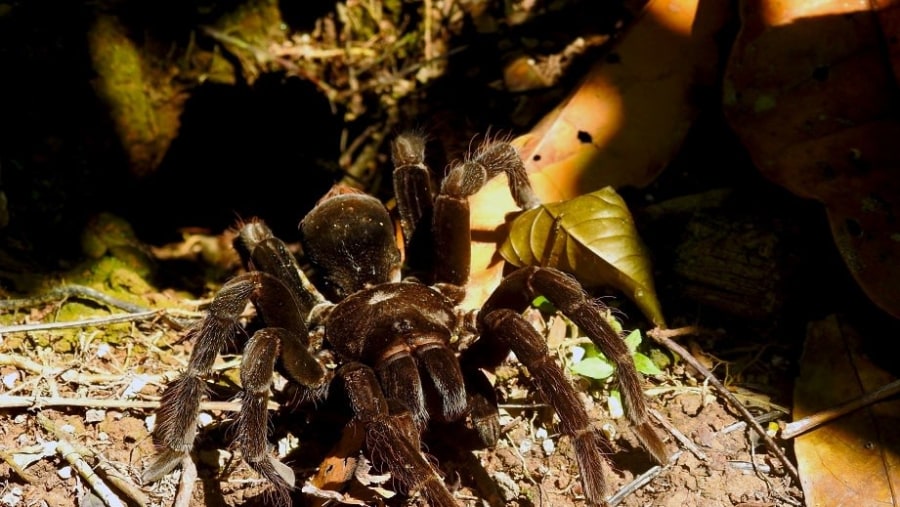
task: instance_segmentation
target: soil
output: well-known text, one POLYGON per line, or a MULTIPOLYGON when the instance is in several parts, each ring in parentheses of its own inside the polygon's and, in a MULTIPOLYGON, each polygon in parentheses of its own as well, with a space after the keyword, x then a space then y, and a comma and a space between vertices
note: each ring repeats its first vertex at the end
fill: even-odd
MULTIPOLYGON (((1 356, 5 403, 13 395, 25 398, 28 408, 3 409, 0 440, 6 462, 0 465, 0 476, 5 480, 0 499, 3 505, 99 505, 100 500, 69 461, 77 454, 64 454, 58 442, 65 441, 124 499, 133 504, 172 505, 180 477, 178 470, 159 483, 141 486, 139 477, 155 450, 149 435, 154 411, 139 407, 142 400, 158 400, 163 381, 186 363, 192 346, 162 322, 136 322, 130 330, 131 344, 111 349, 103 340, 103 329, 80 331, 79 343, 71 354, 40 348, 39 362, 28 363, 14 353, 1 356), (134 489, 116 488, 116 478, 134 489)), ((577 380, 592 419, 612 440, 607 480, 611 493, 626 487, 642 474, 651 473, 649 481, 624 495, 617 505, 634 506, 802 505, 801 495, 777 459, 772 457, 714 390, 696 381, 680 364, 647 381, 649 406, 674 429, 658 428, 676 457, 666 467, 655 467, 631 434, 625 418, 609 418, 604 388, 577 380), (674 431, 691 442, 691 450, 676 441, 674 431)), ((443 430, 427 435, 425 444, 462 505, 483 505, 492 494, 504 499, 499 505, 585 506, 570 442, 557 434, 552 412, 531 391, 526 373, 511 359, 497 378, 497 389, 501 396, 503 436, 496 448, 471 451, 455 448, 443 430)), ((238 459, 228 444, 233 411, 205 410, 204 425, 192 458, 198 462, 199 478, 189 505, 258 505, 272 500, 270 487, 238 459)), ((277 397, 287 405, 273 415, 273 427, 282 458, 298 471, 301 482, 309 479, 321 460, 329 456, 341 433, 335 431, 335 404, 291 406, 290 388, 277 397)), ((347 487, 349 499, 374 504, 405 505, 419 503, 393 491, 390 480, 369 481, 360 473, 347 487)), ((219 362, 216 399, 229 400, 238 393, 227 379, 236 377, 234 356, 224 356, 219 362)), ((766 396, 744 390, 742 398, 752 410, 784 420, 784 410, 766 396)), ((294 496, 294 505, 305 505, 310 498, 298 492, 294 496)), ((19 350, 7 336, 4 350, 19 350)))

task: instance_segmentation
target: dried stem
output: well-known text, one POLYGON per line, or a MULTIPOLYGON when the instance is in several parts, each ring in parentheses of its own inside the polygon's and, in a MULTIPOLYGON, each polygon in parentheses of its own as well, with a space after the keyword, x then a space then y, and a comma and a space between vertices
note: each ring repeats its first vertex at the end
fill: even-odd
POLYGON ((72 467, 93 490, 102 501, 109 507, 126 507, 126 505, 94 471, 90 465, 86 462, 71 443, 66 439, 66 435, 61 431, 43 414, 38 414, 37 419, 41 426, 53 434, 57 440, 56 452, 69 463, 72 467))
POLYGON ((789 460, 777 443, 769 436, 765 430, 754 418, 742 403, 706 368, 683 347, 672 340, 669 336, 681 334, 690 334, 686 332, 678 333, 673 330, 658 330, 654 329, 646 333, 658 343, 666 347, 671 351, 679 355, 710 382, 742 416, 747 424, 759 435, 769 451, 780 460, 788 473, 796 483, 800 484, 799 472, 789 460))
MULTIPOLYGON (((117 409, 157 409, 160 405, 160 401, 109 399, 77 398, 53 397, 8 396, 0 395, 0 409, 17 408, 22 407, 32 409, 37 409, 49 407, 79 407, 117 409)), ((205 401, 200 404, 201 410, 210 411, 239 412, 241 408, 241 402, 205 401)), ((268 410, 276 410, 280 407, 276 402, 269 401, 268 410)))
POLYGON ((821 425, 894 395, 900 392, 900 380, 896 380, 858 398, 834 408, 828 409, 785 425, 781 430, 779 436, 783 439, 788 439, 796 437, 821 425))

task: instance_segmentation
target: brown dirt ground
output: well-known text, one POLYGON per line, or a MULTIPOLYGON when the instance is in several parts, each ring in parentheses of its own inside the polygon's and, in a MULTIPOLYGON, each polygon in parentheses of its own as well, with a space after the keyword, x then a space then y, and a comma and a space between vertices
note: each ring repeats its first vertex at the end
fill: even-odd
MULTIPOLYGON (((111 347, 104 342, 104 328, 84 328, 74 349, 63 352, 44 346, 31 362, 20 356, 23 346, 34 347, 33 336, 57 332, 6 333, 0 354, 1 398, 7 403, 11 396, 64 398, 60 401, 35 402, 26 407, 0 408, 0 505, 13 507, 39 505, 101 505, 93 490, 67 460, 75 456, 57 443, 64 438, 107 484, 126 484, 138 493, 123 493, 123 488, 113 488, 119 497, 134 505, 172 505, 178 487, 179 471, 157 484, 140 486, 140 474, 155 450, 147 432, 154 412, 139 403, 158 399, 165 379, 186 363, 192 346, 162 322, 138 322, 129 328, 130 343, 111 347)), ((728 431, 740 419, 712 389, 699 383, 679 364, 646 382, 651 407, 696 446, 693 451, 676 442, 671 432, 659 427, 671 449, 678 449, 677 459, 652 475, 647 483, 624 495, 619 506, 732 506, 803 505, 801 495, 781 466, 747 430, 728 431)), ((487 505, 474 477, 487 473, 509 505, 585 506, 571 445, 557 434, 551 415, 533 394, 523 371, 511 362, 497 382, 504 409, 504 436, 496 448, 469 453, 448 452, 432 436, 427 442, 461 505, 487 505)), ((229 411, 211 410, 195 452, 200 474, 189 505, 257 505, 269 500, 267 486, 227 449, 229 411)), ((582 396, 594 420, 612 437, 611 469, 608 475, 610 492, 619 491, 653 466, 633 438, 624 419, 608 419, 603 389, 594 389, 582 396)), ((315 419, 331 409, 328 404, 318 408, 303 406, 291 413, 280 411, 275 418, 276 436, 284 435, 288 422, 297 438, 289 441, 293 450, 287 460, 302 476, 309 476, 338 436, 323 437, 315 419)), ((372 504, 406 505, 417 502, 393 493, 390 482, 352 485, 349 495, 372 504)), ((226 401, 237 392, 227 379, 236 377, 236 356, 224 356, 217 380, 226 401)), ((742 398, 755 413, 767 413, 778 409, 765 396, 743 391, 742 398)), ((22 313, 20 322, 53 318, 53 306, 22 313)), ((309 498, 297 492, 294 504, 301 505, 309 498)))

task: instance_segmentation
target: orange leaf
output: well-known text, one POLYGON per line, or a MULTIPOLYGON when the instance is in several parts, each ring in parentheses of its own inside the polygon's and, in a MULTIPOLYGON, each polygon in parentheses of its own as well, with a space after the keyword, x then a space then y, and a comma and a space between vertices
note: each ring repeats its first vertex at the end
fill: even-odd
MULTIPOLYGON (((727 18, 729 2, 689 0, 652 0, 605 61, 596 63, 579 86, 529 133, 514 141, 524 161, 537 195, 546 203, 564 200, 608 186, 645 185, 651 182, 677 152, 697 112, 692 96, 697 88, 714 83, 718 58, 714 38, 727 18)), ((477 305, 497 284, 504 264, 496 255, 497 244, 503 240, 506 214, 516 209, 507 189, 505 177, 492 181, 471 200, 473 215, 472 278, 470 284, 470 304, 477 305)))
POLYGON ((893 54, 885 51, 884 41, 896 36, 900 20, 900 1, 848 2, 841 0, 798 2, 750 0, 742 3, 742 27, 726 69, 724 101, 725 113, 762 174, 800 196, 824 202, 838 248, 856 280, 873 301, 891 314, 900 317, 900 232, 895 223, 900 203, 900 153, 895 145, 900 137, 900 121, 893 106, 899 98, 895 81, 900 67, 900 52, 893 43, 893 54))
MULTIPOLYGON (((900 400, 880 402, 840 418, 796 439, 795 450, 807 505, 825 507, 844 505, 896 505, 900 499, 893 496, 893 492, 900 491, 900 436, 895 427, 900 415, 900 400)), ((820 411, 834 407, 878 388, 894 379, 890 374, 873 364, 862 352, 861 338, 854 330, 833 315, 824 320, 810 323, 799 378, 795 386, 794 419, 799 419, 820 411)))
MULTIPOLYGON (((360 452, 363 446, 365 433, 362 423, 354 421, 345 427, 340 440, 320 464, 318 471, 310 480, 310 484, 320 490, 339 492, 344 489, 354 476, 358 463, 360 452)), ((311 505, 320 506, 328 503, 329 497, 316 497, 311 500, 311 505)))

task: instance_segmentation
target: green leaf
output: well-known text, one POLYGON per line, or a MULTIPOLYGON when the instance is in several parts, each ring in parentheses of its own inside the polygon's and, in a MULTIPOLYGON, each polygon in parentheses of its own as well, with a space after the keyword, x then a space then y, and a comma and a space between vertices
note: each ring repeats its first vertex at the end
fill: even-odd
POLYGON ((556 309, 552 302, 548 300, 545 296, 541 295, 535 298, 530 305, 545 314, 551 314, 556 313, 556 309))
POLYGON ((586 357, 581 361, 573 365, 571 369, 574 373, 598 380, 606 379, 614 373, 614 368, 605 358, 595 357, 586 357))
POLYGON ((631 215, 623 199, 610 186, 564 202, 545 204, 520 214, 512 223, 508 237, 499 251, 507 261, 517 266, 550 266, 571 273, 585 286, 610 285, 622 291, 637 304, 650 321, 661 328, 666 326, 655 291, 649 257, 638 235, 631 215))
POLYGON ((637 328, 628 334, 624 339, 624 341, 627 346, 629 351, 633 354, 642 340, 641 332, 637 328))
POLYGON ((648 375, 657 375, 663 373, 649 357, 639 352, 635 352, 632 356, 637 370, 643 374, 648 375))

